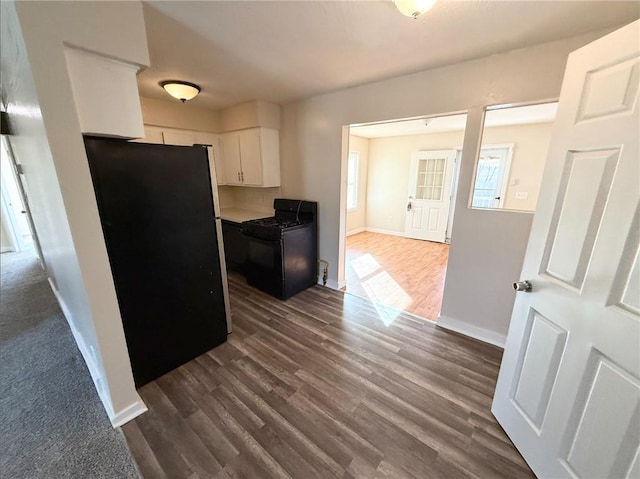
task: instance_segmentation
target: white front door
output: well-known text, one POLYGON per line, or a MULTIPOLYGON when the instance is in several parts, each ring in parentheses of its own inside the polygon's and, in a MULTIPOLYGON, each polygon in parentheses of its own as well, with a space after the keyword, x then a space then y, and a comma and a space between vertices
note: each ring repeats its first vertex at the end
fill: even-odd
POLYGON ((480 153, 477 165, 471 206, 478 208, 502 208, 504 203, 511 159, 513 147, 512 145, 482 147, 480 153))
POLYGON ((407 237, 444 243, 446 238, 446 231, 451 195, 452 175, 456 154, 456 150, 439 150, 437 151, 420 151, 412 154, 409 181, 405 233, 407 237))
POLYGON ((635 22, 569 55, 539 201, 523 267, 522 280, 530 280, 531 291, 517 294, 492 409, 497 419, 536 474, 542 478, 640 478, 640 269, 638 258, 640 231, 640 157, 638 135, 640 128, 638 93, 640 77, 640 22, 635 22))

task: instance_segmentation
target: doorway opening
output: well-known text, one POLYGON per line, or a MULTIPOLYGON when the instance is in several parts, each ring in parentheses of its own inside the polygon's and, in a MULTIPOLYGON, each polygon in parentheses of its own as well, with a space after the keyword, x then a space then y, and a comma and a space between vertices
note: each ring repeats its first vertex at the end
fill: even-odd
POLYGON ((0 253, 19 252, 30 254, 34 256, 37 254, 35 241, 29 215, 28 206, 17 167, 12 155, 12 149, 5 135, 1 137, 0 154, 0 253))
POLYGON ((432 321, 437 320, 441 307, 448 256, 459 159, 467 115, 463 113, 434 117, 423 117, 349 126, 348 149, 346 172, 346 212, 344 276, 344 290, 349 293, 368 298, 375 304, 382 319, 391 323, 401 310, 432 321))

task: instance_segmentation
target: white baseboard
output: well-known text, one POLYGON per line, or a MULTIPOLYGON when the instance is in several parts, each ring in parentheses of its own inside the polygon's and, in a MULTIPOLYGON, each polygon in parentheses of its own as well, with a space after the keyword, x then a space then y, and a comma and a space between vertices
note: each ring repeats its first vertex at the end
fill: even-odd
POLYGON ((366 228, 364 227, 360 227, 349 231, 347 231, 346 236, 349 236, 353 235, 366 231, 366 228))
POLYGON ((380 228, 365 227, 365 231, 377 233, 382 234, 405 237, 405 233, 393 230, 380 229, 380 228))
MULTIPOLYGON (((327 284, 323 286, 336 290, 342 290, 346 285, 346 281, 344 280, 340 282, 330 279, 328 279, 327 284)), ((318 284, 322 285, 322 281, 319 281, 318 284)))
POLYGON ((98 367, 91 351, 92 347, 87 347, 87 344, 74 325, 71 313, 58 291, 50 277, 47 277, 48 281, 53 292, 67 321, 78 348, 82 355, 100 399, 114 428, 122 425, 141 414, 147 411, 147 407, 136 392, 136 400, 130 405, 119 411, 114 411, 108 392, 105 387, 103 375, 98 367))
POLYGON ((437 320, 436 325, 445 329, 453 331, 464 335, 493 345, 504 349, 506 341, 506 336, 486 329, 475 326, 466 322, 460 321, 449 317, 439 316, 437 320))
POLYGON ((12 252, 15 250, 8 246, 3 246, 5 247, 0 248, 0 253, 12 252))
POLYGON ((148 410, 148 409, 140 397, 136 394, 137 399, 135 402, 116 413, 112 416, 110 418, 111 423, 114 428, 119 427, 134 419, 148 410))

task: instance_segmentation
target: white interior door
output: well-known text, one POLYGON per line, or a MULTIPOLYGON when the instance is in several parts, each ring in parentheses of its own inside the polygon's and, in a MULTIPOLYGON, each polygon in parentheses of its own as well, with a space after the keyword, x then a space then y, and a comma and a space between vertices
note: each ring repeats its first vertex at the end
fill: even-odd
POLYGON ((638 135, 640 129, 638 91, 640 76, 640 22, 635 22, 571 54, 567 66, 539 200, 521 276, 532 283, 531 292, 518 292, 492 408, 493 413, 536 474, 542 478, 640 478, 640 301, 638 252, 640 232, 640 163, 638 135))
POLYGON ((405 228, 405 236, 412 238, 440 242, 445 242, 448 216, 451 196, 452 175, 456 154, 456 150, 439 150, 437 151, 420 151, 412 154, 405 228))

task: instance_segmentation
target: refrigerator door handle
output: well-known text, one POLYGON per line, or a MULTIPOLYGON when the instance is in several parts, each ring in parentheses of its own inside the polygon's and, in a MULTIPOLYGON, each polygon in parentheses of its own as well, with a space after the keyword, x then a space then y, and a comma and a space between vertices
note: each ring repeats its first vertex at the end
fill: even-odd
POLYGON ((212 196, 213 194, 214 218, 220 218, 220 212, 219 197, 217 185, 217 178, 215 164, 215 149, 211 146, 207 146, 208 159, 209 163, 209 168, 211 180, 212 196))
POLYGON ((228 281, 227 270, 224 249, 223 237, 221 219, 216 218, 215 223, 216 233, 218 242, 219 262, 221 270, 222 283, 227 327, 227 334, 232 333, 232 322, 231 318, 230 305, 228 281))

